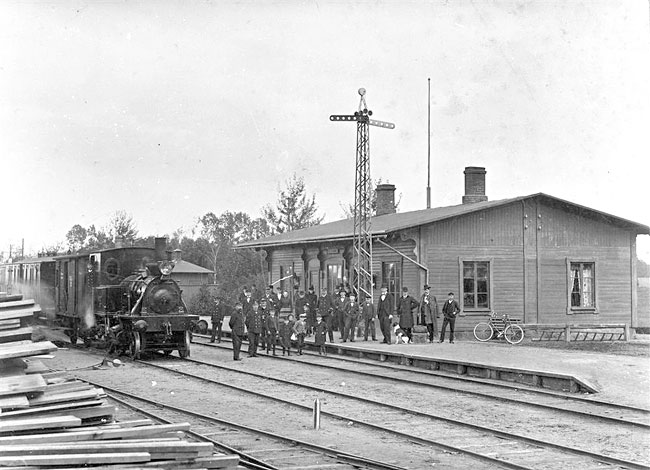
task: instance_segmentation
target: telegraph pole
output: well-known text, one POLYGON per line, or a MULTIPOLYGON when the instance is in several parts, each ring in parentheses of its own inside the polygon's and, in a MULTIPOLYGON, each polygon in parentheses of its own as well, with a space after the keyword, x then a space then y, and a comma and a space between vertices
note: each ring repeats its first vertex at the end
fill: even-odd
POLYGON ((394 130, 395 124, 371 119, 372 111, 368 110, 365 98, 366 89, 360 88, 358 92, 360 96, 359 109, 352 115, 330 115, 330 121, 357 121, 356 167, 355 184, 354 229, 354 269, 355 278, 353 284, 360 302, 366 297, 373 298, 372 269, 371 204, 372 186, 370 175, 370 162, 369 129, 370 125, 394 130))

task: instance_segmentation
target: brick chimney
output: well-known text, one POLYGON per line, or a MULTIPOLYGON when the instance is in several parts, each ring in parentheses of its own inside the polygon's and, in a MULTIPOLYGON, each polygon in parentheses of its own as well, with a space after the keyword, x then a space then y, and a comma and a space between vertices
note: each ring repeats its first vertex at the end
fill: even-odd
POLYGON ((465 176, 465 194, 462 198, 462 203, 467 204, 487 201, 488 199, 485 193, 485 179, 486 171, 484 167, 466 167, 464 172, 465 176))
POLYGON ((382 215, 396 213, 395 200, 395 191, 396 187, 392 184, 379 184, 376 189, 376 216, 380 216, 382 215))
POLYGON ((182 250, 177 248, 178 249, 173 250, 172 255, 172 261, 174 262, 178 262, 182 260, 182 250))

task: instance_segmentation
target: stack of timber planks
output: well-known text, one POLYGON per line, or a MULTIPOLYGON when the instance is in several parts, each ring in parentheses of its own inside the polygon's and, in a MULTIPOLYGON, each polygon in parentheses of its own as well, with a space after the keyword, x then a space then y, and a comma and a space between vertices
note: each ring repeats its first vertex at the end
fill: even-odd
POLYGON ((235 455, 216 454, 212 443, 187 441, 184 434, 191 426, 187 423, 159 425, 147 419, 117 422, 114 418, 116 408, 109 404, 103 389, 69 377, 68 372, 52 371, 40 360, 56 351, 57 347, 49 341, 34 342, 23 339, 7 342, 5 338, 23 338, 24 332, 18 331, 28 327, 22 322, 38 309, 34 301, 0 302, 0 316, 4 332, 15 332, 0 338, 0 469, 73 469, 77 468, 110 469, 186 469, 237 468, 240 459, 235 455))

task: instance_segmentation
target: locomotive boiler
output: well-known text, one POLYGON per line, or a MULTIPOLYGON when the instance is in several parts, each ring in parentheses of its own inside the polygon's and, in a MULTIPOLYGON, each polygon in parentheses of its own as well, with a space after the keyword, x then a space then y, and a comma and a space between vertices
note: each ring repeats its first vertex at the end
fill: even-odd
POLYGON ((174 264, 168 260, 160 263, 149 263, 141 274, 129 276, 121 282, 120 287, 123 291, 124 307, 123 312, 114 316, 119 324, 112 326, 112 331, 115 335, 114 345, 128 348, 132 356, 137 357, 144 351, 162 351, 167 354, 177 349, 182 358, 190 355, 190 331, 194 322, 198 321, 198 316, 187 315, 187 308, 182 298, 180 286, 170 277, 174 264))

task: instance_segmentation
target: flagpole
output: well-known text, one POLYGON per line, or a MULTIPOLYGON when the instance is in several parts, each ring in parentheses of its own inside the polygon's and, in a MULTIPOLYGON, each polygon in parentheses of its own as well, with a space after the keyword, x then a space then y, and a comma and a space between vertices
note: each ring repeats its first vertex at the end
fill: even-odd
POLYGON ((428 173, 427 188, 426 192, 427 198, 427 208, 431 208, 431 194, 430 181, 431 163, 430 158, 431 148, 430 135, 431 137, 430 122, 430 100, 431 102, 430 95, 430 78, 428 78, 428 170, 427 175, 428 173))

